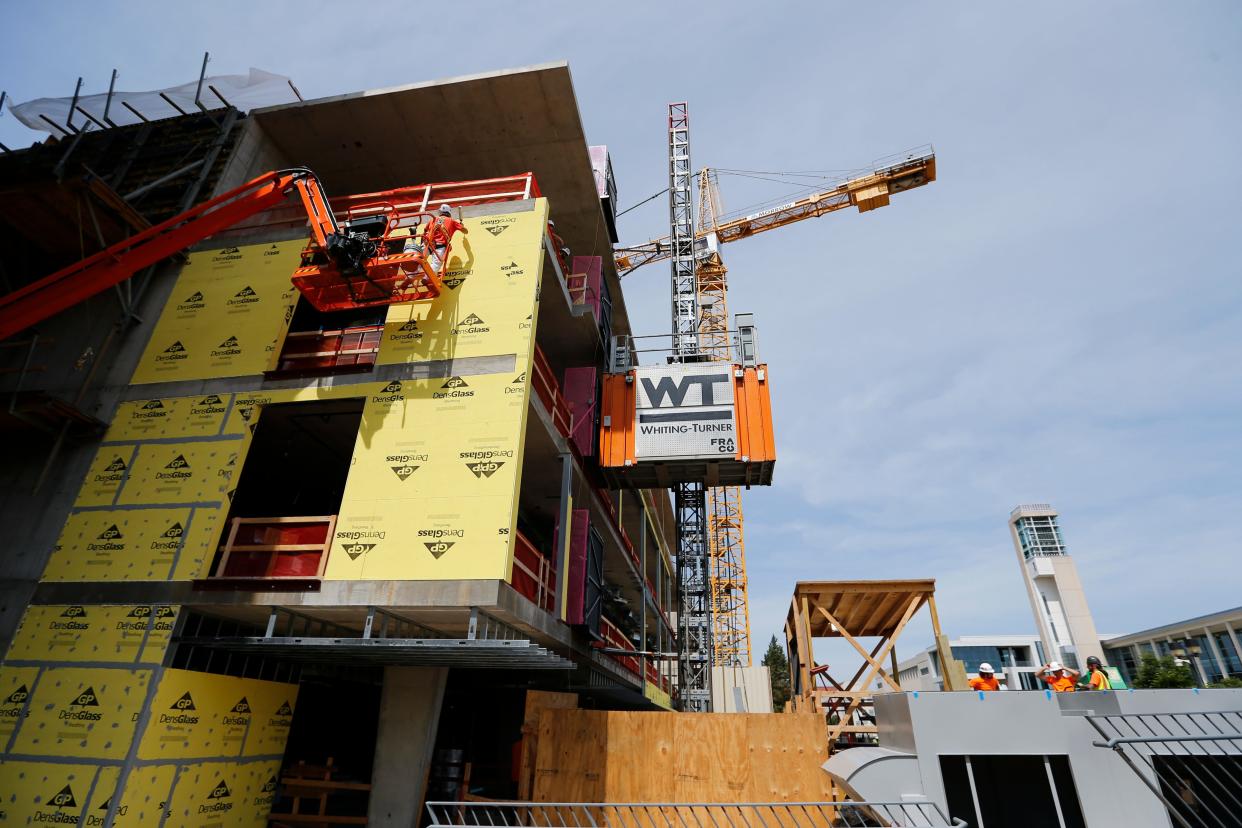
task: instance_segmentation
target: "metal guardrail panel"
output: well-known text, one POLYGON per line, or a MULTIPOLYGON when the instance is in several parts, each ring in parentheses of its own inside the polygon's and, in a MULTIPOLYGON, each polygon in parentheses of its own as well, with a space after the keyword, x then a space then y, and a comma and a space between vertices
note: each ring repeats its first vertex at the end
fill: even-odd
POLYGON ((455 828, 459 826, 511 826, 515 828, 735 828, 833 828, 837 827, 947 828, 967 825, 961 821, 948 819, 932 802, 747 803, 572 803, 493 802, 430 802, 426 805, 430 818, 430 828, 455 828))
POLYGON ((1103 738, 1093 745, 1114 750, 1163 804, 1176 825, 1186 828, 1212 828, 1242 825, 1242 711, 1093 715, 1084 717, 1103 738))

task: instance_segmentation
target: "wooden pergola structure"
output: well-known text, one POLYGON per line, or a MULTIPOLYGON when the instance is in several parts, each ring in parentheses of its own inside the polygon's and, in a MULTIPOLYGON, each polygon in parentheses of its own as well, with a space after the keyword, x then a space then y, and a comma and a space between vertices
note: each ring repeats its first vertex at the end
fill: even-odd
MULTIPOLYGON (((934 598, 934 579, 913 580, 825 581, 797 582, 785 629, 791 676, 791 702, 793 710, 817 710, 827 715, 830 748, 842 735, 878 732, 871 713, 872 683, 879 677, 893 691, 901 691, 897 674, 896 640, 918 610, 927 604, 941 664, 950 666, 952 658, 940 629, 934 598), (836 637, 847 639, 864 661, 846 681, 830 674, 829 665, 816 662, 813 651, 813 639, 836 637), (879 639, 872 647, 865 646, 859 639, 879 639)), ((950 669, 943 669, 947 690, 951 688, 950 669)))

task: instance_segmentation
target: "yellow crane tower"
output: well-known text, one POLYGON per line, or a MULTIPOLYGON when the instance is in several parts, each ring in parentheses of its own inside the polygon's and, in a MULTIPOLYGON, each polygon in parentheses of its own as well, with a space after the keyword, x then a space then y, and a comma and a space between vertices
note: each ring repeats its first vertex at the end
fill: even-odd
MULTIPOLYGON (((934 150, 928 146, 875 162, 870 170, 790 201, 738 217, 724 216, 715 169, 705 168, 699 172, 699 209, 696 230, 696 278, 700 317, 700 347, 709 359, 732 360, 732 346, 727 307, 727 271, 719 252, 719 245, 853 206, 861 213, 889 205, 891 196, 932 182, 937 178, 934 150)), ((741 491, 738 487, 715 487, 706 489, 710 603, 712 615, 712 664, 719 666, 750 666, 752 662, 741 491)), ((614 249, 618 273, 623 277, 642 265, 671 257, 671 237, 662 237, 639 246, 614 249)))

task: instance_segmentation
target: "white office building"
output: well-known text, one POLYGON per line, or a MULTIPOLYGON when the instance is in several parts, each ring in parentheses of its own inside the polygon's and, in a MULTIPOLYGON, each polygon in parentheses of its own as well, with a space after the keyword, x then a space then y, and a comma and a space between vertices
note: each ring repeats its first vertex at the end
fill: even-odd
POLYGON ((1187 663, 1197 684, 1202 688, 1227 678, 1242 678, 1242 606, 1231 609, 1179 621, 1126 635, 1106 638, 1102 641, 1106 663, 1119 668, 1128 683, 1133 681, 1143 656, 1172 657, 1187 663))
MULTIPOLYGON (((963 662, 968 677, 976 677, 980 663, 987 663, 994 667, 1007 689, 1024 690, 1040 689, 1040 685, 1034 674, 1045 661, 1043 645, 1038 635, 1027 634, 1023 635, 1001 635, 967 636, 950 640, 950 647, 954 658, 963 662)), ((898 663, 899 683, 904 690, 930 691, 943 689, 943 670, 935 646, 931 645, 911 658, 898 663)))

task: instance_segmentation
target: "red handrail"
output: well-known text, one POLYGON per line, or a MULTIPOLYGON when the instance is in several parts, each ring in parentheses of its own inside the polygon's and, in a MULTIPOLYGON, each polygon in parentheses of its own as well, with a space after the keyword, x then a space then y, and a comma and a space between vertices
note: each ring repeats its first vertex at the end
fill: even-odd
POLYGON ((545 611, 552 612, 555 606, 556 572, 549 557, 544 555, 523 533, 517 530, 514 548, 514 564, 510 583, 519 592, 545 611))
POLYGON ((532 365, 531 385, 551 415, 556 428, 564 438, 569 439, 571 433, 572 417, 568 401, 562 395, 559 384, 541 348, 536 343, 532 365))

